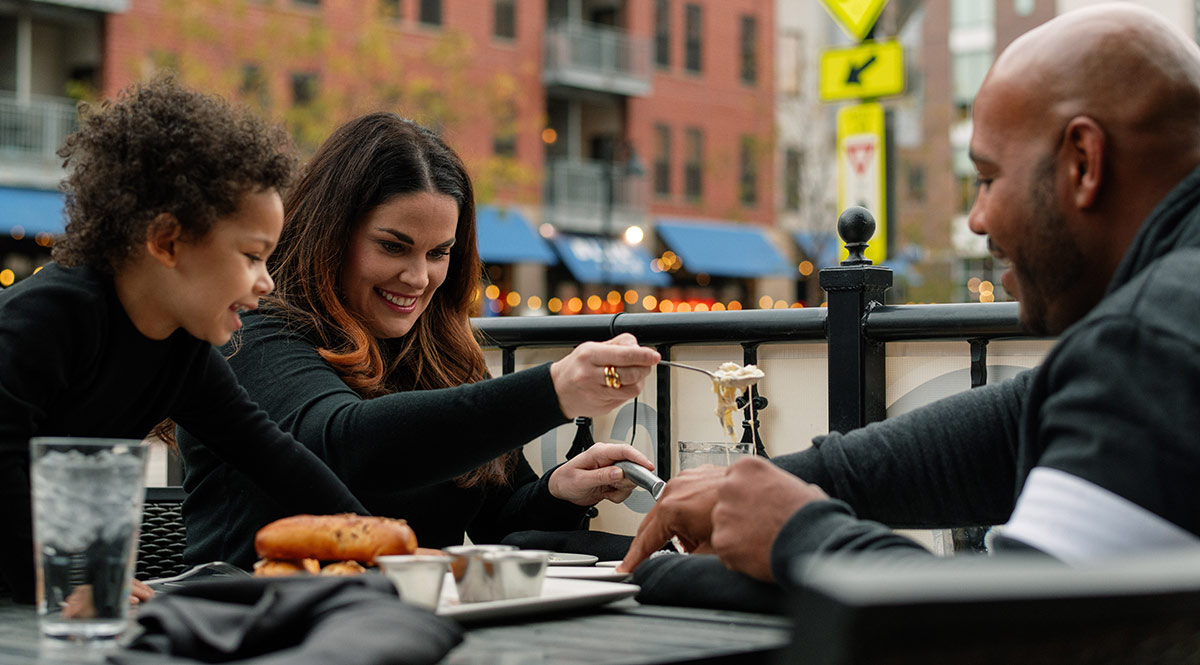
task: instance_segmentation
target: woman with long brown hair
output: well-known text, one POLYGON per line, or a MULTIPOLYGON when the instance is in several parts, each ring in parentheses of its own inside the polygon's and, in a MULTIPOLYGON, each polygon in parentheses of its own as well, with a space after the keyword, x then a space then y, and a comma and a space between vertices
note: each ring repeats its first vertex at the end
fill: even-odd
MULTIPOLYGON (((262 310, 248 315, 229 362, 253 399, 287 430, 331 466, 372 513, 407 518, 425 547, 461 544, 465 531, 474 542, 497 542, 511 531, 578 529, 587 508, 602 500, 624 501, 633 488, 613 462, 626 459, 652 468, 650 461, 630 445, 600 444, 538 478, 518 448, 576 416, 604 414, 635 396, 659 355, 626 334, 604 343, 585 343, 557 362, 491 379, 468 318, 482 268, 476 245, 473 187, 460 159, 434 132, 389 113, 375 113, 353 120, 336 131, 318 151, 285 201, 285 227, 270 266, 277 288, 262 310), (620 380, 605 379, 608 366, 616 367, 620 380)), ((188 559, 195 562, 220 559, 247 566, 253 561, 252 537, 259 526, 290 513, 181 429, 179 441, 186 465, 188 559)))

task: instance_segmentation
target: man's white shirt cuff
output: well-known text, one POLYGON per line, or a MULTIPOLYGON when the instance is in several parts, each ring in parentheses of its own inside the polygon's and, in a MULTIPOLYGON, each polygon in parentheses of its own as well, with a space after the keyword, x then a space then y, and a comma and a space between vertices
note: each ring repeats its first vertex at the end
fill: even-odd
POLYGON ((1070 564, 1083 564, 1151 552, 1188 547, 1200 548, 1200 538, 1117 494, 1076 476, 1050 467, 1036 467, 1029 475, 1004 534, 1070 564))

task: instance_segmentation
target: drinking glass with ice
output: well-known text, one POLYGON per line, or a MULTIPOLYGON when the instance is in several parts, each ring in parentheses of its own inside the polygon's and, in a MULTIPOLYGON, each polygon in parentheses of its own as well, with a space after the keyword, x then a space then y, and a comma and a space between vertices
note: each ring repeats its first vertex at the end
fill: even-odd
POLYGON ((39 624, 44 639, 101 644, 112 644, 128 625, 131 587, 144 498, 147 445, 136 440, 59 437, 39 437, 31 440, 31 475, 39 624))

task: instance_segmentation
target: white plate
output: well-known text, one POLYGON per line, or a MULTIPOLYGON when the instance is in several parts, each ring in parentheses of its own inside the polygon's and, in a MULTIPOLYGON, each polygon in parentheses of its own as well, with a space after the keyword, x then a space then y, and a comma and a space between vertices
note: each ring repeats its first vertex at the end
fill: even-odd
POLYGON ((623 560, 611 560, 607 561, 600 561, 595 564, 596 567, 601 567, 614 568, 621 564, 623 560))
POLYGON ((548 563, 551 566, 592 566, 598 561, 598 557, 593 555, 573 553, 560 553, 556 552, 551 554, 548 563))
POLYGON ((624 581, 630 577, 631 573, 620 573, 609 567, 560 566, 548 568, 545 575, 549 578, 587 579, 619 582, 624 581))
POLYGON ((458 604, 457 595, 452 576, 448 574, 443 588, 441 602, 437 610, 438 615, 449 617, 463 623, 467 622, 520 616, 558 610, 601 605, 634 595, 640 590, 637 585, 601 581, 555 578, 545 578, 541 596, 535 597, 462 604, 458 604))

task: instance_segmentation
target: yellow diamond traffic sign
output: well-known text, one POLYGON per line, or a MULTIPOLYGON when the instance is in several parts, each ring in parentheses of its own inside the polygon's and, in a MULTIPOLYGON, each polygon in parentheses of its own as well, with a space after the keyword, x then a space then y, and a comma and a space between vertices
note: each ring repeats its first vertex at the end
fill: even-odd
POLYGON ((861 41, 866 37, 878 18, 888 0, 821 0, 826 9, 833 17, 853 39, 861 41))
POLYGON ((890 40, 881 42, 866 42, 856 47, 827 50, 821 54, 819 96, 823 101, 874 98, 898 94, 904 91, 903 47, 898 41, 890 40))

